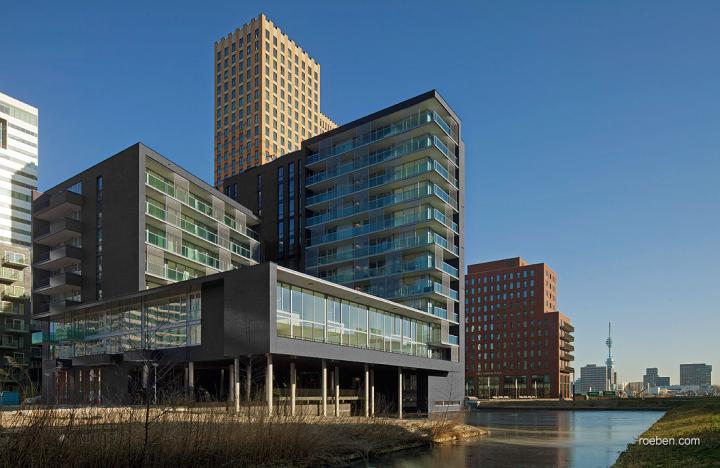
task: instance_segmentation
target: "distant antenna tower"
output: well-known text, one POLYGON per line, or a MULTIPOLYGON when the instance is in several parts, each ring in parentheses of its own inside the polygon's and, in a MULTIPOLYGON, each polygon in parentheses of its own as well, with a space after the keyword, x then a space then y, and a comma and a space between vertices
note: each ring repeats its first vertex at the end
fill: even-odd
POLYGON ((614 390, 614 385, 613 380, 615 360, 612 356, 612 348, 611 325, 611 321, 608 324, 608 337, 605 342, 608 349, 608 356, 606 362, 606 367, 607 377, 606 375, 607 383, 607 390, 614 390))

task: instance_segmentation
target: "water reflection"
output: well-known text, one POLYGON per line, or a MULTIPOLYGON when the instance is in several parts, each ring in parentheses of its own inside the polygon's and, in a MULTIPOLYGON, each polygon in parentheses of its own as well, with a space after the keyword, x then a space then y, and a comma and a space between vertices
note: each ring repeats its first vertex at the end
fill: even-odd
POLYGON ((486 466, 561 467, 600 467, 612 465, 619 455, 633 439, 645 430, 661 416, 663 412, 649 411, 526 411, 522 412, 504 411, 480 411, 467 414, 467 423, 490 429, 491 434, 485 438, 418 451, 409 451, 372 461, 366 466, 377 467, 440 467, 444 468, 486 466))

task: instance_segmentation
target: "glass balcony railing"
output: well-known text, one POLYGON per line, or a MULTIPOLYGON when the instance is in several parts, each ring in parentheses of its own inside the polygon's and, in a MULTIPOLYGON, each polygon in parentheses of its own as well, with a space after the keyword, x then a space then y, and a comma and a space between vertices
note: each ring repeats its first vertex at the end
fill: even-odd
POLYGON ((0 301, 0 314, 7 315, 22 315, 23 313, 20 307, 22 305, 15 302, 7 301, 0 301))
POLYGON ((347 239, 357 236, 388 229, 391 229, 434 219, 457 233, 458 225, 447 217, 437 209, 433 209, 420 213, 396 216, 390 219, 386 219, 378 222, 369 223, 364 225, 318 236, 313 236, 308 239, 308 246, 310 246, 347 239))
POLYGON ((0 348, 9 349, 17 349, 21 347, 21 341, 16 338, 8 336, 0 336, 0 348))
POLYGON ((389 297, 404 297, 418 295, 422 295, 428 293, 436 293, 450 298, 454 300, 458 300, 458 292, 450 288, 446 288, 441 284, 434 281, 420 281, 406 285, 391 291, 389 297))
POLYGON ((336 252, 332 254, 319 256, 315 261, 308 259, 307 266, 312 267, 314 266, 325 265, 360 258, 364 257, 420 247, 434 244, 444 248, 458 256, 459 251, 458 247, 453 245, 449 245, 446 239, 439 235, 433 233, 426 236, 418 236, 396 239, 392 241, 343 252, 336 252))
POLYGON ((164 237, 146 230, 146 241, 150 244, 168 251, 192 261, 223 271, 229 269, 225 263, 207 253, 192 248, 185 245, 181 245, 179 251, 176 249, 168 249, 168 240, 164 237))
POLYGON ((433 111, 426 111, 416 115, 412 116, 366 133, 359 137, 352 138, 311 155, 307 159, 307 164, 310 165, 329 158, 340 155, 366 145, 374 143, 386 138, 392 137, 427 124, 434 122, 441 128, 446 135, 456 141, 451 128, 437 112, 433 111))
POLYGON ((14 332, 28 332, 29 330, 28 324, 24 320, 16 319, 11 320, 4 320, 4 330, 14 332))
MULTIPOLYGON (((400 181, 434 171, 436 172, 457 188, 457 182, 455 178, 449 175, 449 171, 438 162, 433 160, 427 160, 420 163, 401 170, 397 170, 372 177, 365 182, 341 187, 337 186, 329 191, 313 195, 307 198, 307 207, 320 203, 367 190, 373 187, 400 181)), ((455 201, 454 207, 458 207, 455 201)))
POLYGON ((0 267, 0 280, 11 282, 20 280, 22 275, 21 271, 15 269, 4 267, 0 267))
POLYGON ((434 146, 448 157, 448 149, 440 139, 433 135, 427 135, 420 137, 411 139, 390 148, 375 152, 370 154, 367 160, 363 160, 353 161, 310 176, 306 178, 306 185, 310 185, 380 163, 396 159, 415 152, 434 146))
POLYGON ((219 237, 217 233, 211 231, 184 218, 181 218, 168 212, 154 204, 146 201, 146 214, 174 226, 178 227, 183 231, 231 251, 236 254, 251 260, 258 261, 258 255, 253 256, 249 247, 238 244, 230 240, 219 237))
POLYGON ((373 199, 366 203, 311 216, 307 218, 306 225, 309 226, 325 223, 353 215, 385 207, 419 200, 432 195, 436 195, 444 201, 452 206, 457 207, 457 203, 447 195, 447 193, 434 184, 429 183, 398 193, 390 194, 373 199))
POLYGON ((23 254, 9 251, 5 251, 3 257, 3 263, 24 266, 28 266, 29 262, 27 256, 23 254))
POLYGON ((448 335, 448 343, 455 345, 457 345, 459 344, 459 340, 458 336, 454 335, 448 335))
POLYGON ((255 240, 259 239, 258 234, 249 227, 238 227, 236 222, 231 218, 222 213, 216 213, 210 205, 191 193, 183 189, 179 188, 150 172, 146 172, 146 184, 179 201, 189 207, 217 221, 222 222, 229 227, 240 234, 245 235, 255 240))
POLYGON ((175 282, 184 281, 198 277, 197 274, 186 271, 171 268, 166 264, 161 265, 152 263, 148 263, 146 266, 146 272, 152 275, 160 277, 167 280, 175 282))
MULTIPOLYGON (((433 120, 433 112, 427 111, 419 115, 415 115, 375 130, 366 133, 359 137, 352 138, 327 149, 322 150, 317 153, 308 156, 306 164, 310 165, 315 163, 353 150, 358 148, 408 131, 437 120, 433 120)), ((445 129, 439 121, 438 123, 444 131, 445 129)), ((440 119, 444 125, 445 122, 440 119)), ((445 127, 449 128, 446 123, 445 127)))

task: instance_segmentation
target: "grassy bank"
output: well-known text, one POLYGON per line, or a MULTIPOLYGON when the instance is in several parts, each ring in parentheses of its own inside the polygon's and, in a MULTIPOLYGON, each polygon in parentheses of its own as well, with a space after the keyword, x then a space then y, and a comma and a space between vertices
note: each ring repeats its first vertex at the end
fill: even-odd
POLYGON ((614 466, 619 468, 642 467, 671 467, 720 466, 720 398, 710 398, 706 399, 689 400, 668 410, 666 414, 648 429, 640 438, 671 438, 676 441, 676 445, 644 445, 636 443, 629 445, 627 450, 621 454, 614 466), (699 438, 699 445, 679 445, 680 438, 699 438))
POLYGON ((431 420, 401 421, 385 418, 323 418, 303 416, 268 416, 260 414, 233 414, 220 409, 165 409, 157 408, 147 411, 141 408, 85 409, 21 411, 3 416, 0 437, 0 466, 72 466, 76 467, 115 466, 179 467, 192 466, 313 466, 325 464, 338 464, 406 448, 427 446, 440 442, 479 435, 483 432, 446 418, 431 420))

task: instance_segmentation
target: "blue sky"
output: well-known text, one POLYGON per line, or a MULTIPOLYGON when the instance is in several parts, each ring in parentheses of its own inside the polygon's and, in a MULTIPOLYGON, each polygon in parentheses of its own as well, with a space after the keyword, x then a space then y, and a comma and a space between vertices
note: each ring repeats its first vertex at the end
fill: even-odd
POLYGON ((680 362, 708 362, 714 366, 713 382, 720 382, 720 215, 720 53, 719 2, 575 2, 412 2, 261 2, 8 2, 3 7, 3 47, 0 69, 0 90, 40 108, 40 188, 47 188, 82 169, 140 140, 210 182, 212 173, 212 42, 262 11, 322 64, 322 111, 342 123, 436 87, 461 117, 467 153, 466 254, 467 263, 520 255, 532 262, 546 261, 559 275, 559 308, 571 317, 576 327, 576 367, 604 360, 607 321, 612 319, 619 375, 622 381, 640 380, 645 367, 656 367, 677 382, 680 362))

